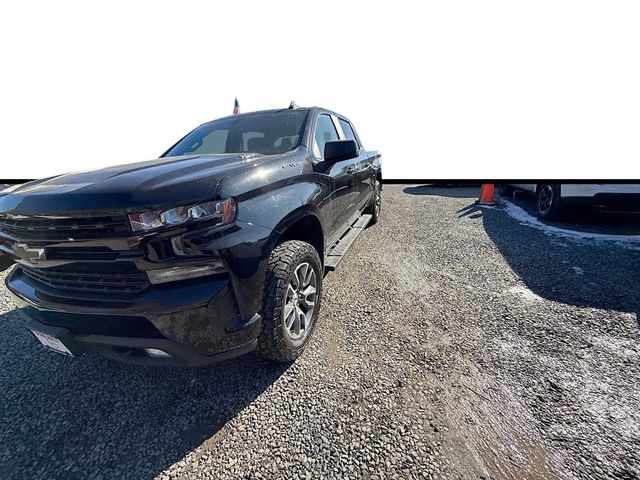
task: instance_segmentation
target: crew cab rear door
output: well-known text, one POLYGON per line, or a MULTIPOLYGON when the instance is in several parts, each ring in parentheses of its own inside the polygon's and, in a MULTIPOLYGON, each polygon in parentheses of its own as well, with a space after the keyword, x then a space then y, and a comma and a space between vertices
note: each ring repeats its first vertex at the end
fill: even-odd
POLYGON ((353 173, 354 177, 353 181, 354 189, 352 199, 353 204, 349 206, 349 210, 362 210, 370 200, 373 189, 373 182, 375 178, 375 173, 371 166, 370 160, 357 135, 351 123, 346 118, 338 117, 338 123, 341 139, 355 141, 359 150, 359 154, 357 158, 351 160, 353 167, 353 173))
POLYGON ((320 113, 317 118, 314 127, 312 151, 317 160, 315 167, 316 171, 331 177, 331 193, 324 203, 321 209, 324 224, 330 227, 328 238, 334 239, 349 226, 349 220, 356 212, 355 207, 355 191, 354 187, 355 177, 355 159, 346 160, 327 165, 324 161, 324 147, 326 142, 340 140, 337 118, 327 113, 320 113))

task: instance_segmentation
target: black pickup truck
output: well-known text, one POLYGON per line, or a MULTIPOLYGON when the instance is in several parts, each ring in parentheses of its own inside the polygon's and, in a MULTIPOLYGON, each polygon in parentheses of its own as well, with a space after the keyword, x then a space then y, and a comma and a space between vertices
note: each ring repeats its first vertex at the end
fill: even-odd
POLYGON ((162 365, 200 366, 253 351, 278 361, 293 361, 302 351, 315 327, 320 307, 324 271, 334 269, 363 228, 378 221, 381 197, 381 166, 379 153, 366 150, 348 118, 319 107, 262 111, 231 116, 203 124, 181 139, 158 159, 34 181, 0 194, 0 268, 16 264, 5 280, 21 316, 43 345, 69 356, 91 351, 122 361, 162 365))

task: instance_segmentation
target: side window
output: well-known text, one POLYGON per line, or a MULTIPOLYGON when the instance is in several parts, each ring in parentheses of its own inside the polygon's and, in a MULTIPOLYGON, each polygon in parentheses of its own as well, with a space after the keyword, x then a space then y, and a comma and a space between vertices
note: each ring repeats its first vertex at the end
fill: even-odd
POLYGON ((337 132, 329 115, 324 114, 319 116, 316 125, 315 134, 314 153, 317 158, 323 158, 324 146, 327 141, 339 140, 337 132))
POLYGON ((341 119, 339 119, 339 123, 343 131, 346 140, 354 140, 359 149, 361 146, 358 141, 349 122, 345 120, 341 119))

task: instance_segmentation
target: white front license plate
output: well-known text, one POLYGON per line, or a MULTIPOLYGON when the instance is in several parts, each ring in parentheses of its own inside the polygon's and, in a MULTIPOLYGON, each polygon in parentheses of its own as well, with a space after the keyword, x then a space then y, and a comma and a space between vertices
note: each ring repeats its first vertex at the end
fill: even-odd
POLYGON ((66 355, 73 356, 72 352, 58 339, 48 334, 39 331, 31 330, 35 336, 41 343, 41 344, 50 349, 55 351, 66 355))

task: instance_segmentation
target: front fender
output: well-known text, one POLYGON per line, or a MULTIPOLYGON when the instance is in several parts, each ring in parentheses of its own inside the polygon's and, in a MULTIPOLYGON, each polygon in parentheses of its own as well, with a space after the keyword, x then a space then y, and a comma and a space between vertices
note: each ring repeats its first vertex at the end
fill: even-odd
POLYGON ((240 197, 238 207, 238 220, 259 225, 265 228, 282 233, 287 227, 306 214, 311 213, 317 216, 324 228, 326 221, 322 216, 320 211, 330 185, 326 184, 322 176, 315 174, 306 181, 280 185, 268 190, 255 192, 255 194, 246 198, 240 197))
POLYGON ((252 196, 244 196, 236 197, 238 201, 238 211, 235 229, 233 233, 216 238, 200 248, 204 250, 216 251, 224 260, 228 268, 234 292, 242 318, 246 320, 261 310, 266 272, 271 251, 279 242, 283 232, 301 218, 312 214, 319 218, 319 205, 323 198, 323 188, 318 184, 310 181, 283 186, 275 190, 264 191, 252 196))

